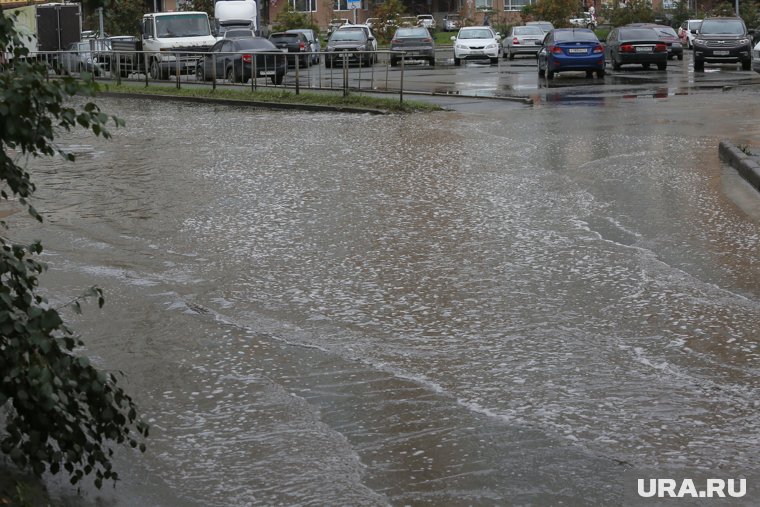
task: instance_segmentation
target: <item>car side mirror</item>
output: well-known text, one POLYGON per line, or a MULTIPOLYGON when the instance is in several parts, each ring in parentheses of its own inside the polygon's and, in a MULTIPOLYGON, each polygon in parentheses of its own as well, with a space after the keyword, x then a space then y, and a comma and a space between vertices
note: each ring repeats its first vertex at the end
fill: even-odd
POLYGON ((376 39, 372 36, 371 36, 367 39, 370 41, 374 41, 376 39))
POLYGON ((693 29, 689 31, 694 35, 697 35, 698 34, 698 30, 693 29))
POLYGON ((450 37, 451 41, 456 41, 456 36, 452 36, 450 37))
POLYGON ((501 40, 501 36, 498 34, 496 34, 495 39, 495 40, 499 41, 501 40))

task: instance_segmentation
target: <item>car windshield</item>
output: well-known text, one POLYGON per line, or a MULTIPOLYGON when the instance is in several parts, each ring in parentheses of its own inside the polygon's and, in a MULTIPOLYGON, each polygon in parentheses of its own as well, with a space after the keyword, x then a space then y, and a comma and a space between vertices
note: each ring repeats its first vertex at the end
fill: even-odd
POLYGON ((530 26, 514 27, 514 35, 542 35, 543 31, 539 27, 534 25, 535 26, 530 26))
POLYGON ((492 32, 487 29, 472 29, 468 30, 460 30, 458 37, 460 39, 489 39, 494 37, 492 32))
POLYGON ((700 29, 699 27, 700 34, 732 35, 743 35, 745 32, 745 28, 743 22, 739 20, 729 19, 727 20, 704 20, 700 29))
POLYGON ((555 42, 572 42, 576 41, 587 42, 598 42, 596 35, 591 30, 585 29, 580 30, 556 30, 554 33, 554 38, 555 42))
POLYGON ((698 30, 701 28, 702 22, 703 21, 693 21, 688 23, 688 26, 690 30, 698 30))
POLYGON ((649 28, 624 28, 620 30, 619 39, 624 40, 636 40, 657 39, 659 38, 657 34, 653 29, 649 28))
POLYGON ((235 50, 254 50, 275 51, 279 51, 273 43, 266 39, 261 37, 255 37, 253 38, 236 40, 234 46, 235 50))
POLYGON ((169 16, 156 16, 156 32, 158 37, 165 38, 170 38, 200 36, 206 36, 210 35, 210 28, 208 18, 205 14, 177 14, 169 16))
POLYGON ((429 37, 428 31, 424 28, 401 28, 397 30, 394 38, 410 38, 429 37))
POLYGON ((363 30, 358 30, 347 29, 343 30, 339 30, 333 33, 330 39, 332 41, 363 41, 366 37, 364 34, 363 30))
POLYGON ((545 32, 547 32, 553 29, 553 25, 552 24, 548 22, 542 23, 543 22, 539 22, 537 23, 533 23, 545 32))

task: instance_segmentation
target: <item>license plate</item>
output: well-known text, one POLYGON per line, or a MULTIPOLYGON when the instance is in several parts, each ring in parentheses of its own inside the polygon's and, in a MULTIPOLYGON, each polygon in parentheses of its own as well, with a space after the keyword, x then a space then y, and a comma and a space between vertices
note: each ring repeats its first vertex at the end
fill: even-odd
POLYGON ((471 54, 476 55, 483 54, 483 51, 479 50, 471 50, 471 54))
POLYGON ((650 46, 636 46, 635 48, 636 52, 649 53, 651 53, 653 50, 654 49, 650 46))
POLYGON ((712 53, 716 56, 725 56, 729 55, 729 51, 725 50, 716 50, 712 53))
POLYGON ((585 54, 587 53, 587 49, 583 48, 570 48, 569 50, 568 48, 568 53, 573 54, 585 54))

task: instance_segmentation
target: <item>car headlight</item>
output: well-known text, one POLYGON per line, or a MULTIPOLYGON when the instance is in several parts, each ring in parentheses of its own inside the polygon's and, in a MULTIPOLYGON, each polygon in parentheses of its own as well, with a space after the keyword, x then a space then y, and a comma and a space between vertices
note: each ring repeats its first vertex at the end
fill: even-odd
POLYGON ((705 43, 704 39, 696 38, 693 41, 694 44, 699 44, 701 45, 705 43))
POLYGON ((457 43, 455 45, 457 49, 469 49, 465 45, 457 43))
POLYGON ((750 42, 750 40, 745 38, 746 39, 740 39, 738 42, 739 45, 743 45, 751 43, 750 42))
POLYGON ((498 47, 496 43, 490 43, 492 44, 488 44, 485 49, 494 49, 498 47))

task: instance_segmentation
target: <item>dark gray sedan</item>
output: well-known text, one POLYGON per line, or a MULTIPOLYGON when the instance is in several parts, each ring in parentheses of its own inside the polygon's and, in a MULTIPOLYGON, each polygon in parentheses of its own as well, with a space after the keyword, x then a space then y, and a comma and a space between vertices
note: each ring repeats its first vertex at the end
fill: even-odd
POLYGON ((642 65, 644 69, 648 69, 652 63, 657 65, 658 70, 666 70, 668 58, 668 45, 661 40, 657 32, 653 28, 639 27, 618 27, 610 31, 606 41, 605 55, 611 62, 614 70, 620 70, 622 65, 633 64, 642 65))
POLYGON ((517 26, 512 27, 510 32, 503 42, 503 58, 513 60, 516 55, 530 55, 535 57, 538 52, 541 48, 545 34, 539 26, 535 25, 517 26))
POLYGON ((405 53, 391 53, 390 62, 392 66, 396 66, 401 59, 420 60, 427 60, 430 66, 435 66, 435 46, 432 38, 427 28, 423 27, 402 27, 397 30, 390 43, 390 47, 391 51, 402 51, 405 53))

